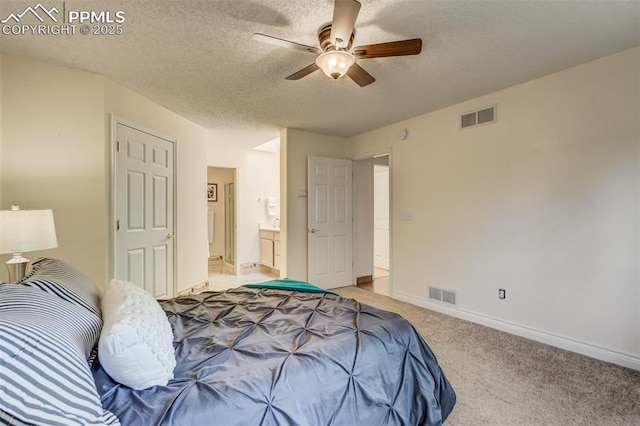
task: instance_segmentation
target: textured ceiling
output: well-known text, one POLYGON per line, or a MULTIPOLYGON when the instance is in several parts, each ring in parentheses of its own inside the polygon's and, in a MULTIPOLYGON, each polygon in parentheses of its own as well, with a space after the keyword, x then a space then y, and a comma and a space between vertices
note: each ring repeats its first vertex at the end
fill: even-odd
MULTIPOLYGON (((424 50, 417 56, 359 60, 359 64, 378 80, 362 89, 348 78, 332 81, 318 71, 298 81, 286 81, 284 77, 312 63, 316 55, 253 41, 251 35, 256 32, 316 46, 318 28, 332 19, 333 0, 202 0, 106 1, 80 0, 54 1, 40 0, 44 6, 69 10, 124 11, 126 18, 121 36, 82 35, 62 36, 0 35, 0 52, 33 58, 101 74, 212 130, 218 143, 249 147, 277 137, 279 128, 292 127, 330 135, 350 136, 413 117, 639 45, 640 41, 640 0, 627 1, 427 0, 363 0, 357 23, 355 45, 422 37, 424 50)), ((39 1, 0 1, 0 20, 39 1)))

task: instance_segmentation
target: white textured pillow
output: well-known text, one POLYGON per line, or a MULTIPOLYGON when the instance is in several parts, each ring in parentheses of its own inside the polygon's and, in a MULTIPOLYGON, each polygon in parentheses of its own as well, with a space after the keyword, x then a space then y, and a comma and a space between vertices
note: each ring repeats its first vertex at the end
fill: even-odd
POLYGON ((112 279, 102 298, 102 312, 104 323, 99 341, 98 354, 100 362, 106 372, 116 381, 134 389, 143 389, 156 385, 166 385, 173 376, 173 370, 176 364, 173 346, 173 334, 166 315, 157 302, 149 293, 132 283, 112 279))

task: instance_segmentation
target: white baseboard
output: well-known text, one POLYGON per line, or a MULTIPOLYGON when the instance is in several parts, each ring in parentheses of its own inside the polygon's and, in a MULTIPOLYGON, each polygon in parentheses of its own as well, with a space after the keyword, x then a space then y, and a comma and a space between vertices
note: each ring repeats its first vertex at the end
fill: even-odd
POLYGON ((450 307, 398 292, 392 292, 391 297, 398 300, 478 324, 533 340, 556 347, 629 368, 640 371, 640 357, 615 351, 550 333, 506 321, 463 309, 450 307))

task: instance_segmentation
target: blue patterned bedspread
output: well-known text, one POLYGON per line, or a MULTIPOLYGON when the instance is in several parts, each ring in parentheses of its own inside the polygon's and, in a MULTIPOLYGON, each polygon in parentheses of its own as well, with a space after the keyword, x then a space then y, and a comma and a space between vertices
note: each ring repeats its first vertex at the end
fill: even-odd
POLYGON ((145 390, 134 390, 114 382, 99 365, 93 371, 104 407, 115 413, 124 425, 437 425, 442 423, 453 409, 456 396, 431 350, 410 324, 399 315, 371 307, 353 300, 326 293, 293 292, 279 289, 253 289, 243 287, 222 292, 210 292, 181 297, 161 302, 174 331, 177 363, 173 379, 165 386, 158 386, 145 390))

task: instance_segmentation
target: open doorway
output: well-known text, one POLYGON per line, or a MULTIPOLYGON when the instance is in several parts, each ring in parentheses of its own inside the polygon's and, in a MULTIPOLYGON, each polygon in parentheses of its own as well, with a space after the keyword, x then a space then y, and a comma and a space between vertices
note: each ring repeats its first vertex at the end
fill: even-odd
POLYGON ((377 154, 354 160, 354 216, 355 220, 354 239, 354 268, 357 287, 390 296, 391 290, 391 237, 391 216, 390 153, 377 154))
POLYGON ((279 140, 275 140, 252 149, 241 149, 214 145, 208 148, 208 173, 225 172, 221 177, 211 173, 209 183, 217 183, 218 196, 216 201, 207 203, 208 209, 215 209, 214 228, 214 241, 210 246, 211 259, 208 278, 208 289, 221 291, 246 284, 274 279, 263 271, 260 254, 260 227, 278 227, 279 209, 274 212, 267 204, 267 199, 280 200, 279 140), (265 145, 273 146, 269 150, 265 145))
POLYGON ((373 182, 373 207, 374 219, 373 223, 374 257, 373 290, 377 293, 386 295, 390 295, 389 287, 390 263, 390 236, 389 169, 389 155, 384 155, 373 158, 373 173, 374 177, 373 182))
POLYGON ((236 250, 235 221, 235 184, 236 168, 208 167, 207 172, 208 185, 207 204, 208 260, 208 269, 209 275, 214 274, 227 273, 236 274, 235 254, 236 250))

